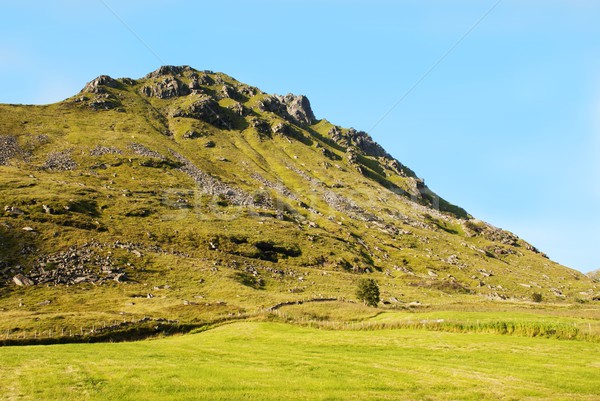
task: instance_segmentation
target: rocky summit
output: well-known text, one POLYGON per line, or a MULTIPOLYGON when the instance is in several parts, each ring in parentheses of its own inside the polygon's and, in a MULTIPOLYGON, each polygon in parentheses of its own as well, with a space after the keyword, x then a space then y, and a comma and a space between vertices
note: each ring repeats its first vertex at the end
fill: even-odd
POLYGON ((182 323, 247 315, 285 303, 319 299, 354 301, 358 279, 369 277, 378 281, 383 308, 401 308, 438 303, 479 302, 558 302, 591 301, 598 298, 598 281, 551 261, 533 245, 509 232, 489 225, 435 194, 413 171, 389 154, 364 131, 339 126, 315 115, 307 97, 300 95, 270 95, 221 73, 196 70, 188 66, 164 66, 140 79, 114 78, 103 75, 87 83, 79 94, 58 103, 44 106, 0 105, 0 315, 5 315, 0 329, 13 330, 10 322, 17 315, 23 318, 21 330, 33 330, 37 321, 60 319, 74 327, 82 321, 115 321, 125 317, 175 320, 182 323))

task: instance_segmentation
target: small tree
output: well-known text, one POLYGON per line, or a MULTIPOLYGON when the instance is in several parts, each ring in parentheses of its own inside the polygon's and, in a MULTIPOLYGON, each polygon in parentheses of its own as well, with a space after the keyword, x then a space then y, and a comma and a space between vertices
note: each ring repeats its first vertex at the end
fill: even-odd
POLYGON ((374 279, 368 278, 364 278, 359 281, 356 293, 357 298, 362 301, 367 305, 377 307, 380 300, 380 294, 379 287, 377 283, 374 279))

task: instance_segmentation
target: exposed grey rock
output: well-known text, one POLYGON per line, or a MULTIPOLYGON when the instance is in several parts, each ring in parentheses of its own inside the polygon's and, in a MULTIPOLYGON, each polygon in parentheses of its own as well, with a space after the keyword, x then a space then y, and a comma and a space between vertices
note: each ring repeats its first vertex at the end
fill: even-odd
POLYGON ((207 136, 207 134, 194 130, 188 130, 181 136, 185 139, 194 139, 202 137, 207 136))
POLYGON ((243 205, 247 206, 254 205, 254 201, 252 196, 239 188, 236 188, 223 182, 201 170, 190 161, 180 154, 172 150, 171 152, 176 159, 182 163, 182 165, 179 169, 195 180, 201 190, 205 193, 226 201, 228 204, 237 205, 243 205))
POLYGON ((199 85, 211 86, 215 84, 214 80, 206 72, 202 73, 200 73, 194 72, 190 74, 190 78, 193 80, 190 82, 190 88, 193 89, 201 89, 199 85))
POLYGON ((118 273, 114 276, 113 280, 117 282, 123 282, 127 281, 127 274, 125 273, 118 273))
POLYGON ((346 151, 346 156, 348 159, 348 164, 349 164, 357 170, 355 171, 357 171, 363 175, 365 175, 365 171, 362 164, 360 164, 358 160, 358 156, 356 152, 356 149, 352 146, 350 146, 346 151))
POLYGON ((303 95, 298 95, 288 94, 284 96, 277 96, 278 100, 286 107, 287 114, 292 117, 292 119, 302 125, 312 125, 316 120, 309 101, 307 97, 303 95))
MULTIPOLYGON (((328 135, 336 142, 339 143, 343 141, 344 139, 343 133, 340 127, 336 126, 334 126, 328 131, 328 135)), ((344 145, 345 147, 345 141, 344 143, 343 147, 344 145)))
POLYGON ((137 82, 136 80, 129 78, 122 78, 121 81, 124 84, 130 86, 134 86, 137 82))
POLYGON ((232 111, 234 113, 239 116, 245 116, 249 114, 250 110, 238 102, 236 102, 229 106, 228 105, 228 109, 232 111))
POLYGON ((7 205, 7 206, 4 207, 4 210, 7 214, 15 216, 23 215, 24 213, 24 211, 16 207, 7 205))
POLYGON ((180 117, 197 119, 208 123, 220 128, 232 129, 232 123, 224 111, 216 101, 210 97, 206 96, 194 102, 185 109, 176 109, 171 112, 172 117, 180 117))
MULTIPOLYGON (((107 90, 107 88, 117 88, 123 85, 120 82, 106 75, 102 75, 87 84, 81 92, 84 95, 74 99, 74 103, 81 103, 85 104, 94 111, 103 110, 111 110, 122 106, 121 101, 114 94, 107 90), (92 94, 91 98, 86 94, 92 94)), ((124 110, 120 108, 119 111, 124 110)))
POLYGON ((354 165, 358 164, 358 157, 354 148, 352 147, 348 147, 346 151, 346 156, 349 164, 354 165))
POLYGON ((333 208, 338 211, 345 213, 354 218, 357 218, 364 221, 376 221, 379 219, 371 213, 368 213, 361 208, 352 201, 330 190, 326 190, 323 194, 323 198, 326 203, 333 208))
POLYGON ((32 147, 36 147, 44 145, 49 143, 50 141, 48 135, 44 134, 38 134, 40 135, 35 135, 27 136, 27 145, 32 147))
POLYGON ((275 183, 268 180, 259 174, 256 173, 252 175, 252 178, 256 180, 262 184, 266 187, 274 190, 284 196, 295 201, 299 201, 299 198, 284 185, 283 183, 279 182, 275 183))
POLYGON ((200 82, 197 78, 193 78, 190 82, 188 86, 189 86, 189 88, 192 92, 196 90, 200 90, 201 89, 200 82))
POLYGON ((98 251, 102 249, 123 249, 136 256, 136 252, 141 254, 141 250, 154 253, 174 255, 182 257, 190 257, 186 253, 171 249, 167 251, 156 245, 149 245, 127 242, 121 242, 117 240, 113 243, 102 243, 94 241, 77 246, 73 246, 65 251, 39 257, 25 276, 20 265, 12 267, 0 262, 0 280, 13 281, 14 276, 22 275, 31 281, 35 285, 39 284, 50 285, 66 285, 80 283, 93 283, 97 285, 110 281, 123 282, 128 280, 126 272, 112 260, 111 253, 103 257, 98 251))
POLYGON ((99 94, 93 99, 88 103, 90 108, 94 110, 111 110, 121 106, 121 102, 117 98, 112 95, 108 94, 99 94))
POLYGON ((32 280, 22 274, 18 274, 13 277, 13 282, 18 286, 31 286, 35 284, 32 280))
POLYGON ((389 168, 390 168, 399 175, 403 177, 415 177, 415 173, 407 167, 405 166, 397 160, 392 158, 391 161, 389 158, 387 164, 389 168))
POLYGON ((11 159, 21 154, 21 150, 17 142, 17 138, 13 136, 4 135, 0 135, 0 165, 7 165, 11 159))
POLYGON ((267 96, 258 103, 258 108, 262 111, 267 111, 272 112, 291 122, 302 125, 309 125, 315 122, 316 120, 311 108, 309 100, 303 95, 298 96, 291 94, 283 96, 275 95, 271 96, 267 96))
POLYGON ((272 112, 280 116, 286 116, 287 112, 285 106, 281 104, 281 103, 277 98, 273 96, 267 95, 257 103, 258 110, 272 112))
POLYGON ((271 135, 271 128, 269 124, 269 123, 257 117, 252 117, 249 122, 250 126, 254 128, 261 136, 265 136, 270 137, 271 135))
POLYGON ((288 135, 290 131, 290 126, 282 122, 280 122, 275 124, 271 127, 272 132, 276 134, 284 135, 288 135))
POLYGON ((479 272, 483 275, 481 276, 487 277, 491 277, 495 275, 493 273, 488 271, 485 269, 480 269, 479 272))
POLYGON ((116 88, 119 87, 119 82, 111 77, 107 75, 100 75, 100 76, 86 84, 82 91, 86 93, 101 94, 106 93, 106 89, 102 88, 104 86, 112 88, 116 88))
POLYGON ((259 89, 246 85, 239 85, 237 89, 237 90, 240 94, 249 98, 261 93, 259 89))
POLYGON ((58 152, 53 152, 48 155, 44 164, 43 167, 45 169, 57 171, 62 171, 73 170, 78 166, 72 158, 70 149, 58 152))
POLYGON ((548 256, 544 253, 534 246, 524 241, 523 241, 526 249, 535 253, 539 254, 543 257, 548 259, 548 256))
POLYGON ((473 224, 468 225, 467 229, 468 228, 476 233, 481 235, 487 239, 494 242, 498 242, 505 245, 514 246, 518 246, 518 237, 510 232, 494 227, 486 223, 481 223, 481 225, 473 224))
POLYGON ((156 70, 150 73, 145 76, 146 79, 163 77, 166 76, 181 76, 185 73, 193 73, 195 70, 189 66, 186 65, 182 66, 178 66, 166 65, 160 67, 156 70))
POLYGON ((90 155, 93 156, 100 156, 108 154, 121 154, 123 153, 120 149, 112 147, 97 145, 95 148, 90 151, 90 155))
POLYGON ((166 159, 166 157, 159 153, 149 149, 146 147, 140 144, 136 143, 131 143, 128 147, 132 150, 137 154, 141 156, 149 157, 164 160, 166 159))
POLYGON ((488 246, 486 249, 491 253, 498 255, 502 255, 517 254, 517 253, 514 249, 508 248, 503 247, 498 245, 494 245, 492 246, 488 246))
POLYGON ((335 126, 329 130, 328 134, 333 140, 342 146, 347 148, 352 146, 355 147, 361 151, 366 155, 376 157, 381 157, 389 159, 393 159, 379 144, 374 141, 370 135, 363 131, 358 131, 353 128, 351 128, 345 131, 336 126, 335 126))
POLYGON ((102 282, 115 280, 117 276, 125 274, 119 267, 115 266, 110 255, 104 256, 98 254, 97 249, 101 247, 101 243, 91 242, 78 246, 72 246, 65 251, 50 255, 43 256, 38 258, 28 275, 33 284, 46 284, 55 285, 89 283, 101 284, 102 282))
POLYGON ((230 98, 234 99, 238 97, 238 93, 235 90, 235 89, 228 85, 223 85, 220 90, 218 95, 222 98, 230 98))
POLYGON ((184 96, 190 94, 190 87, 179 80, 171 76, 166 76, 162 81, 149 85, 145 86, 140 90, 143 94, 149 97, 156 97, 162 99, 166 99, 175 97, 184 96))

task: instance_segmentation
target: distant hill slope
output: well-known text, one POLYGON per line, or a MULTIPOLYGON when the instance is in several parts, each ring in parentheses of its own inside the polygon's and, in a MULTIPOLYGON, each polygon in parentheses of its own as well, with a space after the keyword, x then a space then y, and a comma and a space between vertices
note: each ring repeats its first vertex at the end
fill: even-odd
POLYGON ((330 297, 353 299, 357 279, 366 275, 379 280, 383 300, 391 305, 464 299, 501 299, 530 300, 534 292, 551 301, 590 299, 597 294, 596 284, 587 276, 553 262, 531 245, 517 236, 471 217, 466 211, 435 195, 415 173, 387 153, 368 134, 316 118, 306 96, 272 96, 223 74, 167 65, 139 79, 99 77, 87 84, 80 93, 59 103, 44 106, 0 105, 0 197, 2 204, 0 223, 0 300, 5 313, 36 314, 48 318, 71 311, 75 319, 85 315, 108 319, 125 315, 177 318, 182 321, 244 313, 291 300, 330 297))

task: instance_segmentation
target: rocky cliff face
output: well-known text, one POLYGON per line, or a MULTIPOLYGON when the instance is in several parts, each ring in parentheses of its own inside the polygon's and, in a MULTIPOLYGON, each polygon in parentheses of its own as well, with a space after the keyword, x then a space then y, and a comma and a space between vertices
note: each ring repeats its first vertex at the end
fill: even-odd
POLYGON ((279 103, 285 106, 285 111, 290 118, 295 122, 302 125, 310 125, 317 121, 311 108, 308 98, 302 95, 297 96, 292 94, 288 94, 284 96, 275 96, 279 103))

